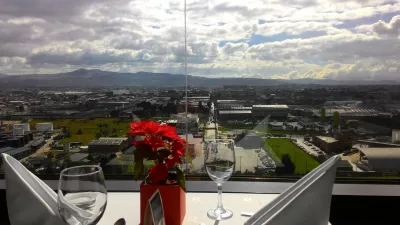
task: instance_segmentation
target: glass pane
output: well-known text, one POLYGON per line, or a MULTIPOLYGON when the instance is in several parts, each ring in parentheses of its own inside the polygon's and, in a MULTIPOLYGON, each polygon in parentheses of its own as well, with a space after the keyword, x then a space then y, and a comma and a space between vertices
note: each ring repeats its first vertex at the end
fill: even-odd
MULTIPOLYGON (((21 5, 16 1, 9 0, 0 10, 0 153, 11 154, 36 174, 58 178, 59 172, 65 168, 80 165, 101 165, 107 179, 132 179, 136 147, 131 143, 141 137, 126 136, 132 121, 150 120, 176 127, 177 134, 188 141, 187 158, 182 159, 188 179, 209 179, 204 164, 207 142, 216 139, 227 139, 234 141, 235 165, 231 180, 253 180, 298 179, 337 153, 342 157, 337 174, 338 182, 385 182, 399 178, 400 164, 400 118, 399 3, 395 1, 273 1, 253 0, 247 1, 187 0, 186 21, 183 0, 99 1, 43 1, 21 5), (185 52, 187 57, 187 77, 185 66, 185 52)), ((153 160, 144 161, 144 175, 154 164, 153 160)))

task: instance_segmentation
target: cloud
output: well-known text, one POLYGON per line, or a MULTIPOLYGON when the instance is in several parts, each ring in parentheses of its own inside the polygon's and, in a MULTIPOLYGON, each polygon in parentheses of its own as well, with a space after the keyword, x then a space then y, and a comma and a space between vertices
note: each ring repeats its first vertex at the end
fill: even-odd
MULTIPOLYGON (((400 54, 399 38, 400 2, 387 0, 353 1, 331 0, 326 1, 314 0, 255 0, 239 1, 217 0, 192 0, 188 2, 187 34, 188 46, 187 51, 190 74, 213 77, 235 77, 284 78, 288 79, 305 78, 319 78, 346 79, 350 77, 358 79, 397 79, 400 54), (359 22, 355 28, 347 25, 356 18, 359 22), (399 14, 387 20, 378 15, 394 15, 399 14)), ((143 71, 158 72, 183 73, 184 50, 183 5, 182 0, 117 0, 113 1, 101 0, 0 0, 0 73, 18 74, 47 73, 65 72, 83 67, 114 71, 129 72, 143 71)))
POLYGON ((372 25, 373 31, 374 31, 380 35, 396 36, 400 35, 400 15, 396 15, 398 16, 393 17, 389 23, 387 23, 381 20, 376 23, 372 25))

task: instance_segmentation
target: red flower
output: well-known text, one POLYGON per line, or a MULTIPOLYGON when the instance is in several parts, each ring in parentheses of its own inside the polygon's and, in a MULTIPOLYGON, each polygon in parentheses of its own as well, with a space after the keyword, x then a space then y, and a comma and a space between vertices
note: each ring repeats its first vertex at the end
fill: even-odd
POLYGON ((164 137, 176 140, 181 138, 176 134, 176 128, 168 125, 166 124, 160 125, 159 123, 152 121, 141 121, 139 122, 134 122, 130 124, 131 129, 128 133, 128 135, 135 136, 139 136, 164 137))
POLYGON ((157 150, 159 147, 163 147, 165 143, 164 142, 161 138, 155 137, 146 137, 146 138, 140 141, 133 141, 132 144, 138 148, 139 148, 143 145, 147 145, 151 147, 152 151, 157 151, 157 150))
POLYGON ((159 183, 159 182, 167 179, 168 175, 168 169, 166 165, 164 164, 159 164, 155 165, 149 169, 149 176, 151 180, 153 185, 155 185, 159 183))
POLYGON ((181 164, 182 162, 180 157, 183 156, 184 156, 185 150, 185 145, 186 141, 182 139, 178 140, 174 140, 171 144, 170 142, 169 149, 167 149, 171 152, 170 156, 165 159, 167 160, 165 160, 168 167, 172 167, 177 163, 181 164))
POLYGON ((175 166, 176 163, 182 164, 181 158, 185 153, 185 147, 186 141, 179 137, 176 132, 176 128, 165 124, 161 125, 159 123, 152 121, 142 121, 140 122, 134 122, 130 124, 131 129, 128 133, 128 135, 135 136, 145 136, 144 140, 131 142, 137 149, 135 152, 135 156, 138 160, 147 159, 155 160, 156 165, 149 169, 148 177, 151 181, 153 185, 159 184, 162 180, 167 182, 168 172, 168 168, 175 166))

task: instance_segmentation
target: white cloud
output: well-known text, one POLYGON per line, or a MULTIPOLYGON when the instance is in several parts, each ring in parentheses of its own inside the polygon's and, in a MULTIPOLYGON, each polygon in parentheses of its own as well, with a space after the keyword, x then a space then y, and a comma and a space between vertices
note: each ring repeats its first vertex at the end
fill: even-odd
MULTIPOLYGON (((213 76, 277 78, 323 78, 346 79, 350 77, 360 79, 380 79, 384 78, 397 79, 400 55, 399 32, 400 16, 394 16, 388 20, 382 20, 387 15, 400 14, 400 2, 387 0, 354 1, 328 0, 255 0, 239 1, 217 0, 188 0, 188 47, 189 73, 201 76, 213 76), (382 18, 376 20, 371 22, 371 18, 382 18)), ((184 56, 183 17, 183 0, 117 0, 113 1, 99 0, 45 0, 41 1, 23 0, 0 0, 0 73, 6 72, 11 74, 44 72, 48 73, 63 72, 83 67, 126 72, 140 71, 182 73, 184 56)))

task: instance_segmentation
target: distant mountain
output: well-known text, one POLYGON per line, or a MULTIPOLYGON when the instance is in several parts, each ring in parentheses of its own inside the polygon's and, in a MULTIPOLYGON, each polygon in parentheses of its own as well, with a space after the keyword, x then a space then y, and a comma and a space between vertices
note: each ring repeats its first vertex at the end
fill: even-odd
MULTIPOLYGON (((129 73, 107 72, 109 71, 80 69, 71 72, 54 74, 11 75, 0 75, 0 86, 9 87, 71 87, 104 87, 127 86, 143 86, 166 87, 171 87, 184 86, 185 82, 185 76, 181 75, 164 73, 153 73, 145 72, 129 73)), ((396 81, 344 81, 328 80, 310 79, 288 80, 249 78, 208 78, 188 75, 188 84, 194 86, 205 86, 209 87, 227 85, 242 85, 246 84, 252 86, 267 86, 288 85, 303 84, 326 85, 358 85, 381 84, 400 84, 396 81)))

